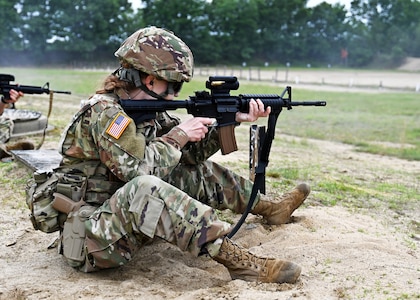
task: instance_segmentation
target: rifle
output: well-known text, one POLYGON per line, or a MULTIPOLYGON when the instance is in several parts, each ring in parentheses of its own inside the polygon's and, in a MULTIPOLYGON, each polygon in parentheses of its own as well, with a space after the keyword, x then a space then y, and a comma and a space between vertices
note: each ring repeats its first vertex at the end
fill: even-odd
POLYGON ((10 97, 10 90, 15 89, 13 90, 24 92, 22 93, 29 94, 43 94, 43 93, 47 94, 56 93, 67 94, 71 94, 71 92, 69 91, 62 91, 50 90, 49 87, 49 82, 45 83, 44 87, 15 84, 10 84, 10 82, 15 80, 15 76, 8 74, 0 74, 0 94, 1 94, 7 99, 11 98, 10 97))
MULTIPOLYGON (((38 150, 42 145, 44 141, 46 132, 48 125, 48 120, 52 110, 53 95, 54 93, 69 94, 72 92, 68 91, 58 91, 49 89, 49 82, 45 83, 44 87, 15 84, 10 84, 10 82, 15 80, 15 76, 8 74, 0 74, 0 94, 3 95, 5 99, 10 99, 10 91, 13 89, 17 91, 20 91, 26 94, 49 94, 49 108, 47 117, 47 121, 45 126, 42 139, 39 144, 36 148, 38 150)), ((10 105, 12 109, 16 108, 14 103, 10 105)))
POLYGON ((156 117, 156 112, 160 112, 182 108, 187 109, 188 113, 196 117, 208 117, 217 119, 218 131, 222 154, 227 154, 237 150, 234 128, 237 124, 235 120, 235 116, 237 112, 248 112, 250 99, 260 99, 263 103, 265 108, 271 106, 271 112, 268 118, 268 129, 259 133, 260 142, 258 146, 258 162, 255 171, 254 183, 246 209, 237 223, 227 236, 230 238, 237 232, 245 220, 252 208, 258 192, 265 193, 265 171, 268 164, 269 155, 274 137, 276 123, 279 115, 283 108, 292 109, 293 106, 326 106, 326 101, 316 101, 292 102, 291 86, 287 86, 284 90, 281 95, 269 94, 242 94, 238 96, 231 96, 230 91, 239 89, 239 83, 236 77, 230 76, 215 76, 206 81, 206 88, 210 89, 210 93, 207 91, 201 91, 195 92, 195 96, 190 96, 188 100, 178 101, 156 100, 120 100, 120 104, 128 115, 137 123, 143 120, 152 119, 156 117))
POLYGON ((260 99, 263 103, 265 107, 271 106, 271 116, 278 116, 284 107, 290 110, 294 106, 326 106, 326 101, 314 101, 292 102, 291 98, 291 86, 287 87, 280 96, 273 94, 242 94, 238 96, 231 96, 230 91, 239 89, 239 83, 236 77, 232 76, 211 76, 206 83, 206 87, 212 92, 204 91, 199 91, 195 92, 195 96, 190 96, 188 100, 178 100, 174 101, 160 100, 120 100, 121 105, 126 113, 138 123, 146 119, 150 119, 154 118, 156 112, 161 112, 183 108, 190 114, 196 117, 204 117, 215 118, 217 122, 221 150, 223 155, 230 153, 237 150, 237 146, 234 132, 234 128, 237 124, 235 120, 236 112, 243 112, 247 113, 249 108, 249 103, 251 99, 260 99), (285 93, 289 96, 284 98, 285 93))

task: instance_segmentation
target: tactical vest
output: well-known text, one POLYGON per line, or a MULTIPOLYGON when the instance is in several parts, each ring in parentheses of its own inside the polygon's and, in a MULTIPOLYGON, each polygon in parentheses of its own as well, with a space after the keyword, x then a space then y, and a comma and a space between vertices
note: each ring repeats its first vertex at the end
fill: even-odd
MULTIPOLYGON (((120 187, 124 184, 124 183, 116 178, 103 163, 98 160, 96 161, 85 161, 74 165, 61 167, 58 172, 66 174, 67 179, 63 185, 58 184, 56 191, 67 196, 73 200, 83 198, 85 202, 95 205, 95 204, 100 205, 107 199, 120 187)), ((101 99, 93 99, 85 102, 85 106, 77 112, 72 121, 66 129, 61 141, 60 142, 61 148, 61 153, 64 153, 72 146, 74 137, 70 133, 74 127, 76 127, 80 119, 86 112, 89 109, 100 101, 113 102, 116 100, 116 96, 104 94, 105 95, 101 95, 101 99)))
MULTIPOLYGON (((61 166, 53 170, 53 172, 35 172, 32 179, 27 183, 26 194, 26 201, 28 206, 31 211, 31 220, 35 229, 48 233, 60 230, 67 218, 67 214, 59 211, 54 208, 54 194, 57 193, 75 202, 83 201, 87 204, 93 206, 99 206, 120 188, 125 184, 118 179, 111 173, 107 167, 98 160, 89 160, 67 166, 61 166)), ((99 100, 94 101, 90 101, 74 116, 73 121, 66 129, 66 134, 70 128, 76 124, 83 115, 92 105, 96 104, 99 100)), ((71 138, 64 134, 61 143, 63 150, 72 143, 71 138)), ((106 100, 115 100, 108 96, 106 100)))

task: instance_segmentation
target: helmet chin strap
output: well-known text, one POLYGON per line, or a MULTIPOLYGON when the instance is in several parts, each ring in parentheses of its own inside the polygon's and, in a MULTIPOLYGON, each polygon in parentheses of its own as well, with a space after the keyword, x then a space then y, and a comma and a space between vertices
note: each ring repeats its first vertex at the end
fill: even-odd
POLYGON ((142 90, 150 96, 157 99, 162 100, 169 95, 173 95, 175 94, 174 87, 174 83, 172 82, 168 82, 167 88, 165 92, 158 94, 151 90, 146 87, 142 82, 140 76, 140 72, 133 68, 126 69, 128 68, 119 67, 113 74, 119 77, 119 79, 125 81, 133 83, 136 87, 142 90))

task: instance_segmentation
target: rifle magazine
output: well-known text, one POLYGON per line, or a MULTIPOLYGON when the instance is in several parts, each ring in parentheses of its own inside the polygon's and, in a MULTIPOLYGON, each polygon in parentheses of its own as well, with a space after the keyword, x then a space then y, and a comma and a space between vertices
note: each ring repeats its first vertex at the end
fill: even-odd
POLYGON ((234 128, 235 130, 235 125, 229 125, 227 126, 219 127, 218 130, 219 142, 221 147, 221 151, 223 155, 225 155, 238 150, 235 135, 234 128))

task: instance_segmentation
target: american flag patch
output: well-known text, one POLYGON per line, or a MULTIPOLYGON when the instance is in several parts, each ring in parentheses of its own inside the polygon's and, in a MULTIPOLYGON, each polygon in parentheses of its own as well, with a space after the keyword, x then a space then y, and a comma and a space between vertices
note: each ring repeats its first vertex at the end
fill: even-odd
POLYGON ((119 114, 116 116, 108 127, 106 131, 107 134, 116 139, 120 139, 119 138, 122 134, 131 121, 132 120, 125 116, 121 113, 117 113, 119 114))

